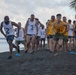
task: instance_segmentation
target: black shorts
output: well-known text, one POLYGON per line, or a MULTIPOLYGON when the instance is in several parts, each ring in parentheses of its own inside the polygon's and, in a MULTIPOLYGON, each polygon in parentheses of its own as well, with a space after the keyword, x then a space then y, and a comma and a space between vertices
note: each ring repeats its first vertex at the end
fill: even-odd
POLYGON ((33 38, 31 37, 36 35, 34 34, 28 34, 26 35, 30 36, 30 40, 33 38))
POLYGON ((41 41, 45 41, 45 38, 41 38, 41 41))
POLYGON ((41 36, 37 36, 36 39, 37 40, 38 39, 39 41, 40 37, 41 36))
POLYGON ((36 44, 39 44, 40 38, 41 40, 40 36, 37 36, 36 39, 36 44))
POLYGON ((47 37, 48 39, 53 38, 53 35, 48 35, 47 37))
POLYGON ((15 40, 14 39, 14 35, 11 35, 7 36, 6 41, 7 39, 7 42, 15 40))
POLYGON ((68 38, 74 38, 74 36, 68 36, 68 38))
POLYGON ((25 40, 20 41, 16 40, 16 43, 19 44, 25 44, 25 40))
POLYGON ((31 34, 27 34, 29 36, 33 36, 31 34))

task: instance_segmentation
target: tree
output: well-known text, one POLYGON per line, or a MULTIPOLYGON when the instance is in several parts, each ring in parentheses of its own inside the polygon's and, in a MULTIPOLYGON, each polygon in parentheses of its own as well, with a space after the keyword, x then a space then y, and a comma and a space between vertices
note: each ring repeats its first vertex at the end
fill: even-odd
MULTIPOLYGON (((74 0, 70 2, 70 7, 74 9, 76 13, 76 0, 74 0)), ((76 16, 75 14, 75 18, 76 20, 76 16)))
POLYGON ((74 0, 70 2, 70 4, 71 8, 75 9, 76 12, 76 0, 74 0))

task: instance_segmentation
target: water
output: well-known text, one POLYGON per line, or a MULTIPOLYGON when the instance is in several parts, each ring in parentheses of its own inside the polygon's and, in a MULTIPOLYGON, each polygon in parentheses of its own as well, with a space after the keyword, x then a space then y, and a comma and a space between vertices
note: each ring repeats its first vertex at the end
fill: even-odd
MULTIPOLYGON (((3 39, 1 39, 0 37, 0 53, 7 52, 9 52, 9 47, 7 42, 6 39, 1 38, 3 39)), ((23 49, 23 45, 21 43, 20 45, 21 51, 23 49)), ((15 49, 12 50, 15 51, 15 49)))
POLYGON ((7 43, 5 39, 0 39, 0 53, 3 52, 9 51, 9 48, 7 43))
MULTIPOLYGON (((7 52, 9 51, 9 47, 6 41, 6 39, 2 38, 0 38, 0 53, 7 52)), ((18 46, 20 46, 20 50, 23 50, 24 48, 25 47, 21 44, 18 46)), ((14 40, 13 44, 15 42, 14 40)), ((15 49, 12 50, 15 51, 15 49)), ((47 40, 46 43, 47 45, 47 40)), ((69 41, 68 42, 69 44, 69 41)))

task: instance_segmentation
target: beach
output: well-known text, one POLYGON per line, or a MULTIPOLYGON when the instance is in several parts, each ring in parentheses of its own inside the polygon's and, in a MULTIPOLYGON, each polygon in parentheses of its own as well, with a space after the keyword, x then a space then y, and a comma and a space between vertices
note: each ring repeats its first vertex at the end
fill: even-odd
POLYGON ((13 59, 9 60, 7 58, 9 54, 9 52, 0 53, 0 75, 76 75, 76 55, 74 54, 69 54, 69 51, 68 53, 63 51, 60 51, 58 55, 56 56, 53 55, 53 53, 51 53, 47 50, 39 50, 41 51, 37 51, 32 54, 28 53, 24 53, 24 51, 21 51, 21 55, 22 56, 18 57, 15 56, 16 52, 14 50, 13 55, 13 59))

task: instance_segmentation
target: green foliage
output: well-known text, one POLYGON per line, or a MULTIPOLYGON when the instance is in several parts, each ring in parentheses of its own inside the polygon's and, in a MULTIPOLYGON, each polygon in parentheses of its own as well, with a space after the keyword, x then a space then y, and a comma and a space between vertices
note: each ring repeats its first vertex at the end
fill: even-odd
POLYGON ((70 7, 74 9, 76 12, 76 0, 74 0, 70 2, 70 7))

